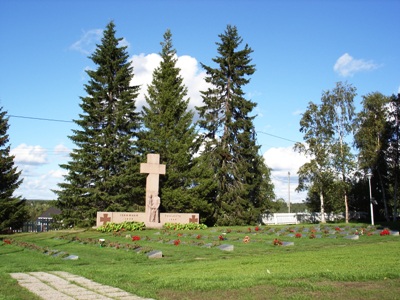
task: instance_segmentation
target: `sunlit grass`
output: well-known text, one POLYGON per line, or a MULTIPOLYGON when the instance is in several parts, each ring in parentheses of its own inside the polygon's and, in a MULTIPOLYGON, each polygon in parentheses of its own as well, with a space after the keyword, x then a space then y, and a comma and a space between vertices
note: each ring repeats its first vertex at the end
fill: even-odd
MULTIPOLYGON (((336 239, 325 237, 310 239, 306 231, 301 238, 290 237, 286 231, 278 236, 272 229, 277 231, 279 227, 261 227, 261 231, 250 230, 246 227, 234 227, 230 228, 213 228, 195 231, 176 231, 148 230, 117 235, 100 233, 93 230, 76 232, 64 231, 35 234, 19 234, 10 237, 16 240, 33 243, 43 248, 56 249, 80 256, 77 261, 68 261, 43 254, 39 251, 25 249, 12 245, 0 245, 0 271, 0 299, 18 299, 8 297, 6 291, 12 286, 14 292, 21 292, 23 299, 24 293, 7 274, 13 272, 46 271, 65 271, 86 277, 101 283, 118 287, 138 295, 160 299, 224 299, 228 298, 243 299, 334 299, 333 295, 343 295, 343 289, 348 289, 347 299, 396 299, 400 291, 400 259, 398 254, 400 243, 400 236, 363 235, 357 240, 349 240, 338 234, 336 239), (123 245, 136 243, 147 249, 155 249, 163 252, 163 259, 148 259, 146 254, 124 249, 123 245), (115 243, 122 245, 120 249, 101 247, 97 242, 99 238, 104 238, 108 244, 115 243), (294 242, 294 246, 274 246, 272 242, 276 238, 286 241, 294 242), (231 244, 235 247, 233 252, 222 251, 216 247, 220 244, 231 244), (141 240, 133 242, 127 235, 139 235, 141 240), (249 236, 250 242, 243 243, 244 236, 249 236), (265 293, 274 291, 272 296, 265 298, 265 293), (72 241, 72 237, 79 237, 80 242, 72 241), (174 245, 173 240, 181 240, 178 246, 174 245), (202 247, 208 243, 213 244, 211 248, 202 247), (366 288, 371 289, 367 294, 363 292, 366 288), (220 234, 226 239, 221 242, 220 234), (86 243, 87 239, 95 243, 86 243), (380 283, 381 289, 375 283, 380 283)), ((303 227, 297 226, 296 230, 301 231, 303 227)))

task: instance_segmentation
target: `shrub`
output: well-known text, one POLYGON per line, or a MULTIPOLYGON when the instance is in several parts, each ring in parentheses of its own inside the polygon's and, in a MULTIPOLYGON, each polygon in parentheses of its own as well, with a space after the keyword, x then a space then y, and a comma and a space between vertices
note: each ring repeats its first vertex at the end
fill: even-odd
POLYGON ((165 229, 170 230, 196 230, 205 229, 208 227, 204 224, 190 223, 185 224, 175 223, 165 223, 164 226, 165 229))
POLYGON ((104 233, 105 232, 111 232, 130 231, 139 231, 144 229, 146 225, 142 222, 131 222, 115 223, 111 223, 111 222, 97 228, 97 230, 104 233))

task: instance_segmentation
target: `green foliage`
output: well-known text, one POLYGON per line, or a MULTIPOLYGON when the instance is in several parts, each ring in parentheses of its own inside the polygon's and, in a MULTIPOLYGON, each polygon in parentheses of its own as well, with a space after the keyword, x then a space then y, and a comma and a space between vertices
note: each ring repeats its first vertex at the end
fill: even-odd
POLYGON ((115 25, 110 22, 104 32, 101 43, 90 57, 97 66, 97 70, 87 70, 90 80, 85 86, 86 96, 81 98, 81 104, 82 112, 79 120, 74 121, 81 129, 75 129, 70 137, 77 147, 70 155, 72 160, 68 163, 60 166, 69 173, 65 176, 65 182, 59 184, 60 190, 54 191, 58 196, 57 207, 61 209, 62 213, 58 218, 66 226, 76 225, 81 226, 90 226, 94 224, 95 216, 97 211, 125 211, 134 204, 143 204, 144 194, 144 180, 139 171, 140 158, 135 143, 140 125, 140 119, 138 114, 135 110, 139 87, 130 85, 133 75, 133 70, 125 46, 120 46, 121 38, 115 38, 115 25))
POLYGON ((194 180, 193 167, 194 169, 193 156, 197 150, 195 126, 193 124, 193 112, 188 109, 189 99, 187 95, 187 89, 183 83, 183 79, 180 75, 180 69, 176 66, 177 62, 176 51, 173 47, 171 31, 167 30, 164 35, 164 40, 161 44, 162 48, 160 65, 154 70, 152 82, 148 87, 146 98, 147 105, 143 107, 142 114, 144 129, 139 140, 139 144, 143 153, 158 153, 162 162, 167 165, 167 173, 160 177, 160 196, 161 200, 160 211, 177 212, 193 212, 204 213, 202 199, 190 191, 194 180))
POLYGON ((0 232, 9 230, 10 228, 14 229, 18 229, 22 227, 23 222, 29 218, 26 207, 25 200, 20 197, 21 196, 15 197, 13 194, 21 184, 23 180, 20 179, 21 171, 17 172, 17 167, 14 166, 14 156, 10 156, 10 146, 8 145, 9 139, 7 132, 9 128, 8 121, 6 117, 6 113, 1 106, 0 109, 0 232))
POLYGON ((44 212, 51 207, 55 205, 55 201, 43 200, 26 200, 26 206, 29 216, 29 220, 35 220, 44 212))
MULTIPOLYGON (((372 93, 362 97, 362 110, 358 113, 354 122, 356 130, 354 137, 354 144, 359 151, 358 156, 359 167, 363 174, 359 174, 364 180, 354 182, 353 189, 361 188, 361 194, 359 190, 353 193, 357 207, 361 207, 370 202, 364 200, 370 196, 368 195, 361 196, 362 191, 368 191, 368 182, 365 178, 365 174, 372 172, 373 176, 372 183, 374 197, 378 202, 383 204, 384 216, 388 222, 389 216, 387 198, 390 184, 389 171, 389 161, 386 156, 389 147, 390 135, 388 120, 390 120, 387 109, 390 99, 380 93, 372 93), (380 193, 375 193, 376 187, 379 187, 380 193)), ((365 207, 364 209, 366 212, 369 208, 365 207)))
POLYGON ((205 80, 212 86, 207 90, 202 92, 204 106, 197 107, 200 118, 198 123, 202 131, 202 144, 204 148, 198 161, 199 170, 203 171, 198 180, 198 189, 204 189, 207 193, 201 192, 206 198, 212 209, 211 222, 219 225, 250 224, 257 222, 260 214, 270 206, 273 198, 273 188, 270 178, 270 171, 259 152, 260 147, 256 143, 256 135, 253 121, 255 117, 251 116, 252 110, 256 107, 256 103, 246 99, 242 88, 250 82, 249 78, 255 71, 255 66, 251 64, 250 54, 254 51, 246 44, 243 49, 239 49, 243 39, 238 35, 237 27, 228 25, 224 34, 219 35, 221 41, 217 43, 218 56, 212 60, 218 66, 214 68, 201 64, 207 74, 205 80))
MULTIPOLYGON (((310 102, 306 111, 303 115, 300 124, 300 132, 304 133, 304 138, 305 144, 300 143, 296 143, 294 149, 299 152, 311 157, 310 161, 301 166, 298 172, 299 176, 299 185, 297 190, 309 190, 310 200, 319 198, 320 208, 319 210, 323 216, 327 204, 330 203, 330 210, 336 211, 336 207, 344 207, 346 214, 346 221, 348 221, 348 192, 350 188, 348 178, 350 173, 354 172, 355 164, 353 155, 350 148, 345 139, 347 135, 353 131, 354 106, 353 101, 356 89, 352 86, 346 83, 338 82, 333 90, 323 92, 320 105, 310 102), (343 203, 340 199, 344 199, 344 205, 339 203, 343 203)), ((324 216, 321 222, 325 222, 324 216)))
POLYGON ((165 223, 163 227, 168 230, 196 230, 205 229, 208 227, 204 224, 190 223, 185 224, 175 223, 165 223))
POLYGON ((97 228, 96 230, 104 233, 106 232, 111 233, 109 232, 129 231, 140 231, 145 229, 145 224, 142 222, 132 222, 124 221, 126 222, 119 223, 115 223, 109 222, 97 228))
POLYGON ((399 182, 400 154, 400 94, 390 96, 389 120, 388 124, 389 136, 389 146, 386 152, 387 159, 389 167, 388 168, 389 177, 392 184, 390 188, 392 192, 393 221, 397 221, 398 213, 399 182))

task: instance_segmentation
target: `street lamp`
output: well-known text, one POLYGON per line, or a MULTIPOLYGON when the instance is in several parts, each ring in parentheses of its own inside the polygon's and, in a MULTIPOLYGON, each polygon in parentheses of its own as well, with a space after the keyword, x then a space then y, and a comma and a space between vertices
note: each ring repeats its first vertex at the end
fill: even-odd
POLYGON ((288 172, 288 213, 289 213, 291 212, 290 207, 290 172, 288 172))
POLYGON ((369 181, 369 187, 370 199, 370 203, 371 219, 371 225, 374 225, 374 221, 373 206, 372 198, 371 183, 372 174, 370 173, 369 173, 366 175, 369 181))

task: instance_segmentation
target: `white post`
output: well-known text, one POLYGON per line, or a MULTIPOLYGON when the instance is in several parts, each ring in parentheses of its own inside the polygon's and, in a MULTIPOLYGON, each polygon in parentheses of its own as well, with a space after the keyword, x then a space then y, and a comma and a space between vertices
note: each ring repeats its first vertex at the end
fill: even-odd
POLYGON ((289 213, 291 212, 290 207, 290 172, 288 172, 288 213, 289 213))
POLYGON ((371 181, 372 175, 373 174, 369 173, 367 175, 369 182, 369 187, 370 199, 370 203, 371 219, 371 225, 374 225, 374 220, 373 205, 372 198, 371 181))

